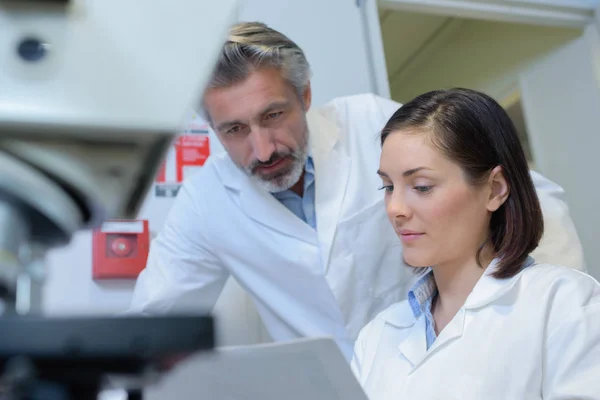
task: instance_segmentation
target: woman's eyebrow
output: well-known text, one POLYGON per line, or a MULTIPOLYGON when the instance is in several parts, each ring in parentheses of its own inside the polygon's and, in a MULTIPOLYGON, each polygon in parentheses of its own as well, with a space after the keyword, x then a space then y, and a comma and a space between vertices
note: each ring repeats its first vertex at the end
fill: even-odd
POLYGON ((408 177, 422 170, 431 170, 431 168, 428 168, 424 166, 420 166, 422 167, 419 167, 407 170, 403 172, 403 176, 406 177, 408 177))

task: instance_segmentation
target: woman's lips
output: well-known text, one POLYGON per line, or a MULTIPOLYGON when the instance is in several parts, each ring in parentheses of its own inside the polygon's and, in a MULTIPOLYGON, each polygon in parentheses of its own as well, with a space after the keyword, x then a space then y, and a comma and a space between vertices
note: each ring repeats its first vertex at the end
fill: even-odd
POLYGON ((400 232, 399 236, 403 242, 412 242, 420 238, 424 235, 424 233, 410 232, 400 232))

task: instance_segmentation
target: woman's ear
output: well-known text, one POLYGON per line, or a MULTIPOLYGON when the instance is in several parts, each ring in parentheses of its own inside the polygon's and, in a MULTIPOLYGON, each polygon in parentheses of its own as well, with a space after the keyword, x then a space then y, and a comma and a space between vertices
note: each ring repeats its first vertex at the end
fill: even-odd
POLYGON ((488 200, 487 209, 491 212, 498 210, 504 203, 508 197, 510 192, 510 188, 508 182, 505 177, 501 166, 496 166, 491 172, 488 180, 488 184, 490 188, 490 195, 488 200))

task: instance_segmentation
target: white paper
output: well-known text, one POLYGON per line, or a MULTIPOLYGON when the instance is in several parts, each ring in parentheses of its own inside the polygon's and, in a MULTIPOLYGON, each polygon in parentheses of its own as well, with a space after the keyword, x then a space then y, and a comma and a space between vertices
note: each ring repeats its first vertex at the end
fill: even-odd
POLYGON ((314 338, 289 342, 225 348, 221 348, 208 353, 200 353, 185 361, 161 379, 160 383, 147 390, 144 398, 149 400, 184 399, 237 400, 368 400, 353 374, 348 363, 333 340, 329 338, 314 338))

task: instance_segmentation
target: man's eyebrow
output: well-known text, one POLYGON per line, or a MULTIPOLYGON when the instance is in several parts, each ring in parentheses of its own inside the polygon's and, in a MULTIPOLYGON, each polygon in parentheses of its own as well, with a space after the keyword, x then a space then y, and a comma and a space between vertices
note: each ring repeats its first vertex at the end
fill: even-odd
POLYGON ((261 115, 267 114, 268 113, 276 109, 286 108, 290 105, 289 101, 285 100, 280 100, 282 101, 276 101, 271 103, 266 107, 262 110, 261 115))
MULTIPOLYGON (((288 107, 290 103, 286 100, 282 100, 280 101, 276 101, 271 103, 263 109, 260 113, 260 115, 264 115, 269 113, 276 109, 279 109, 288 107)), ((240 120, 233 120, 231 121, 227 121, 217 125, 216 130, 218 131, 222 131, 233 126, 238 125, 244 125, 240 120)))

